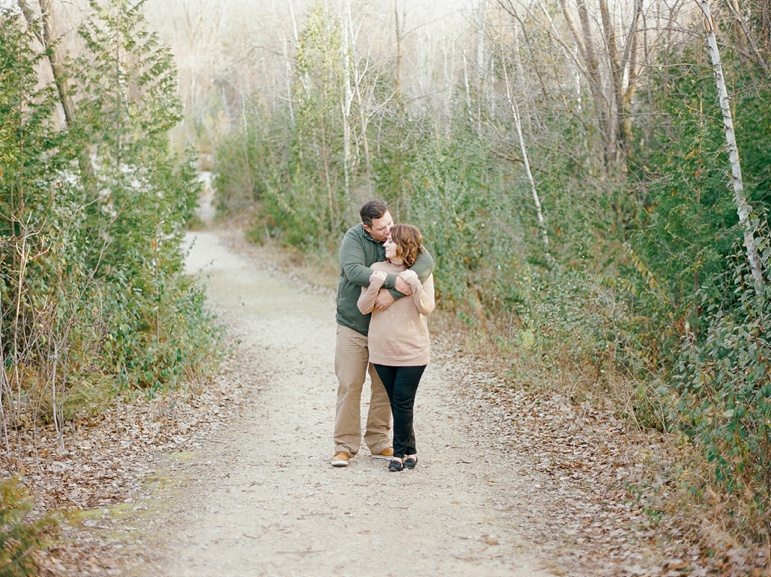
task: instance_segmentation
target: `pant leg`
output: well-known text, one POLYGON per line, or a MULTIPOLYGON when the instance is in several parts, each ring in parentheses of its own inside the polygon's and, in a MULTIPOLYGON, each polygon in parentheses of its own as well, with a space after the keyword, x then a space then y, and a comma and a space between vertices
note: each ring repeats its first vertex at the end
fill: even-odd
POLYGON ((389 401, 389 407, 391 402, 396 375, 397 367, 381 365, 373 365, 386 391, 389 401))
POLYGON ((335 370, 338 381, 337 401, 334 434, 335 452, 344 451, 351 455, 358 454, 361 442, 361 395, 367 372, 368 360, 367 337, 347 327, 337 325, 337 333, 335 355, 335 370))
POLYGON ((368 369, 370 377, 371 394, 364 438, 366 444, 374 455, 392 446, 390 437, 391 421, 391 407, 388 394, 374 365, 370 363, 368 369))
POLYGON ((392 409, 394 423, 393 427, 394 431, 393 436, 394 455, 401 458, 406 454, 416 454, 417 450, 413 426, 413 413, 415 397, 420 380, 426 367, 422 366, 414 367, 386 367, 378 365, 377 370, 389 395, 392 409))

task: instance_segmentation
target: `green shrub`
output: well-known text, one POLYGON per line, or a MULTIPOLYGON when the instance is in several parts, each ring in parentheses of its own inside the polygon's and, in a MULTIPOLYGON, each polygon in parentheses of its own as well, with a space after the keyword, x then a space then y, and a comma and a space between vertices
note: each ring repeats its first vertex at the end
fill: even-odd
POLYGON ((171 152, 167 134, 181 117, 173 57, 146 25, 141 4, 112 0, 108 7, 91 1, 87 19, 79 30, 84 46, 65 68, 73 75, 65 83, 77 107, 75 119, 62 128, 50 120, 56 113, 57 92, 51 84, 40 89, 41 54, 33 30, 18 13, 0 8, 0 291, 1 357, 4 362, 3 386, 15 391, 22 403, 8 403, 9 395, 2 394, 5 425, 66 419, 81 412, 76 403, 102 404, 109 382, 155 390, 178 384, 182 378, 203 370, 216 353, 219 330, 204 306, 203 290, 184 274, 184 229, 197 203, 199 184, 190 161, 171 152))
POLYGON ((109 298, 114 302, 122 302, 122 306, 110 311, 111 327, 105 343, 104 370, 118 370, 120 386, 146 389, 152 394, 165 387, 174 387, 203 370, 216 356, 216 351, 221 341, 223 329, 205 307, 205 293, 203 288, 186 276, 174 275, 159 279, 159 289, 154 296, 119 285, 114 287, 115 293, 109 298), (141 315, 151 311, 150 317, 141 315))
POLYGON ((31 515, 32 503, 28 494, 15 478, 0 480, 0 577, 30 577, 38 574, 38 569, 34 556, 34 552, 43 548, 57 525, 51 515, 38 519, 33 519, 31 515))
POLYGON ((736 253, 731 294, 718 299, 709 291, 703 291, 701 306, 707 315, 706 328, 701 334, 688 333, 673 376, 679 399, 671 418, 673 426, 681 429, 703 453, 711 466, 714 482, 729 493, 749 497, 755 514, 765 519, 766 526, 771 518, 771 338, 771 277, 767 268, 771 261, 770 237, 765 236, 759 244, 765 267, 765 288, 763 294, 756 294, 743 251, 736 253))

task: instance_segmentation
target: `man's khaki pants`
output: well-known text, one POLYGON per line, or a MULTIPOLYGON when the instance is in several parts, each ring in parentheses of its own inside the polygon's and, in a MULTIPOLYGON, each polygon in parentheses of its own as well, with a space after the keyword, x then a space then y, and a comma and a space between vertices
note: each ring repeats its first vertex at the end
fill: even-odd
POLYGON ((336 417, 334 434, 335 452, 344 451, 352 456, 358 453, 361 443, 361 395, 367 372, 369 372, 371 383, 371 395, 364 438, 365 442, 374 455, 392 446, 389 436, 391 416, 390 403, 385 389, 373 365, 368 362, 368 341, 367 337, 347 327, 337 324, 337 331, 335 361, 335 370, 338 382, 336 417))

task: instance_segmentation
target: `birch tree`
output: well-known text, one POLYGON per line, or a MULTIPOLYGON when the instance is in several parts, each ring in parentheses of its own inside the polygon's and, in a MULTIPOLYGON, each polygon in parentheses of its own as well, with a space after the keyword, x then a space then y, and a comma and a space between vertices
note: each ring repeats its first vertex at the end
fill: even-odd
POLYGON ((722 114, 726 144, 731 170, 731 182, 740 225, 743 231, 744 241, 751 272, 755 283, 756 290, 760 294, 763 288, 763 280, 761 259, 757 251, 755 236, 756 226, 750 217, 752 210, 745 197, 738 147, 736 141, 732 113, 715 32, 715 25, 709 5, 708 0, 699 0, 699 6, 704 16, 704 25, 707 36, 707 41, 719 97, 719 103, 722 114))
POLYGON ((402 89, 403 64, 404 50, 404 24, 406 16, 406 9, 403 9, 400 14, 399 4, 399 0, 395 0, 394 4, 395 26, 396 55, 395 66, 395 90, 397 97, 401 97, 402 89))
POLYGON ((341 32, 340 55, 342 62, 342 75, 341 108, 343 127, 343 163, 345 198, 350 198, 351 178, 351 172, 353 163, 352 154, 352 137, 351 116, 354 97, 352 71, 355 61, 355 42, 352 17, 350 7, 350 0, 341 0, 340 23, 341 32))
MULTIPOLYGON (((509 102, 514 122, 526 175, 528 180, 536 211, 539 227, 544 245, 548 251, 549 241, 540 199, 530 165, 529 156, 524 137, 518 103, 509 80, 506 62, 502 61, 507 100, 509 102)), ((514 34, 516 44, 516 37, 517 33, 515 29, 514 34)))

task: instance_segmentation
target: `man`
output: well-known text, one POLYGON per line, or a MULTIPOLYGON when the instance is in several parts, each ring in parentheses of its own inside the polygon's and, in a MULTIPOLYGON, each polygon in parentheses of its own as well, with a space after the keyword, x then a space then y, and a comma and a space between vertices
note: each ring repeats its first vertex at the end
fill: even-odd
MULTIPOLYGON (((360 210, 361 223, 351 228, 345 235, 340 248, 341 274, 337 295, 337 332, 335 362, 335 371, 339 382, 334 435, 335 454, 331 461, 332 466, 344 467, 359 450, 361 442, 361 393, 368 372, 371 380, 371 396, 364 439, 373 457, 387 459, 393 455, 389 434, 391 417, 389 400, 384 387, 373 366, 369 362, 367 337, 370 315, 362 315, 357 306, 362 286, 368 286, 371 273, 370 264, 385 260, 384 244, 393 226, 393 220, 385 204, 378 200, 367 202, 360 210)), ((385 310, 395 299, 412 293, 409 285, 396 275, 389 275, 381 291, 375 306, 376 310, 385 310)), ((412 268, 423 282, 433 271, 433 260, 428 252, 423 252, 412 268)))

